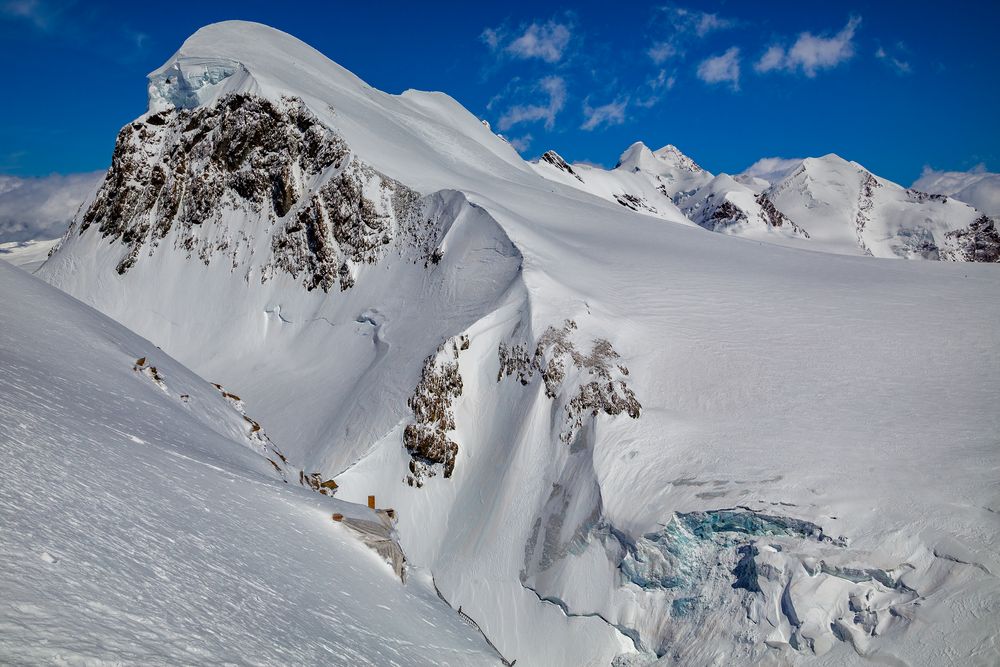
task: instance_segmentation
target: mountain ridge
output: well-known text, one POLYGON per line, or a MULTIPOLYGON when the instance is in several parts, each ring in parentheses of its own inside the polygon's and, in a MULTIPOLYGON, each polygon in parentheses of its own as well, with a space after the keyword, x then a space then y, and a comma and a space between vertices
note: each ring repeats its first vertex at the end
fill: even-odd
POLYGON ((912 661, 941 645, 964 656, 993 630, 982 622, 997 584, 968 562, 995 570, 997 537, 981 531, 982 508, 993 503, 989 465, 968 471, 962 457, 988 456, 997 415, 981 410, 1000 396, 994 359, 997 276, 990 266, 876 261, 707 234, 684 215, 683 206, 730 229, 750 209, 762 235, 798 235, 776 202, 734 179, 692 169, 671 150, 661 157, 636 144, 632 169, 604 170, 554 159, 532 166, 450 97, 427 93, 381 94, 288 35, 254 24, 232 22, 204 28, 151 76, 151 110, 123 129, 105 191, 90 201, 38 275, 151 339, 195 371, 235 388, 283 451, 305 468, 336 479, 338 498, 361 503, 372 493, 399 512, 398 536, 410 562, 431 572, 439 594, 474 620, 507 661, 528 664, 626 664, 630 661, 811 660, 835 664, 888 652, 912 661), (926 613, 955 620, 907 633, 926 613))

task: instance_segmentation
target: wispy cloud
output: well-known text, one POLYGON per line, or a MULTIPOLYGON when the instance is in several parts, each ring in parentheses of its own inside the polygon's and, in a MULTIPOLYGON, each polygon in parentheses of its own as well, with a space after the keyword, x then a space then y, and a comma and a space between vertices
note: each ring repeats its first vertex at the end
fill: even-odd
POLYGON ((579 127, 586 131, 591 131, 603 126, 609 126, 620 125, 625 122, 625 113, 628 103, 628 99, 618 100, 596 107, 592 107, 587 103, 584 104, 584 123, 579 127))
POLYGON ((660 100, 665 92, 672 90, 676 82, 676 76, 673 74, 668 74, 667 70, 662 69, 654 76, 647 80, 645 86, 639 94, 644 96, 634 100, 633 104, 641 108, 650 108, 656 105, 660 100))
POLYGON ((758 160, 742 173, 746 175, 764 179, 770 183, 774 183, 783 179, 802 162, 802 158, 793 158, 767 157, 758 160))
POLYGON ((529 122, 544 121, 545 129, 552 129, 557 115, 564 107, 566 98, 566 85, 564 79, 558 76, 549 76, 540 80, 535 89, 547 95, 547 102, 543 104, 520 104, 510 107, 501 117, 498 122, 498 126, 501 131, 505 131, 518 124, 529 122))
POLYGON ((657 8, 653 21, 656 26, 657 38, 645 52, 657 67, 674 58, 683 57, 687 46, 711 33, 731 28, 738 23, 734 20, 722 17, 716 14, 674 5, 668 5, 657 8))
POLYGON ((713 32, 731 28, 736 25, 736 20, 722 17, 715 13, 710 13, 699 10, 672 5, 668 5, 660 8, 661 15, 665 18, 667 23, 675 33, 686 35, 693 35, 699 38, 703 38, 713 32))
POLYGON ((503 27, 484 29, 480 36, 481 41, 493 51, 521 59, 539 59, 548 63, 555 63, 560 61, 566 53, 572 37, 572 24, 549 19, 545 22, 532 22, 513 34, 503 27))
POLYGON ((733 90, 739 90, 740 66, 740 47, 733 46, 720 55, 708 58, 702 61, 697 68, 697 77, 706 83, 713 84, 729 83, 733 90))
POLYGON ((988 172, 982 163, 967 171, 937 171, 926 165, 921 175, 913 184, 913 188, 924 192, 946 195, 969 204, 987 215, 994 216, 1000 215, 1000 174, 988 172))
POLYGON ((59 11, 51 5, 40 0, 9 0, 0 4, 0 15, 10 18, 24 20, 32 24, 41 31, 49 31, 53 27, 59 11))
MULTIPOLYGON (((903 59, 898 55, 891 53, 881 46, 878 46, 874 56, 898 74, 903 75, 912 73, 912 68, 909 62, 903 59)), ((901 42, 896 45, 896 51, 906 51, 905 47, 901 42)))
POLYGON ((800 72, 811 78, 816 76, 818 71, 833 68, 851 59, 855 53, 854 37, 861 22, 861 17, 851 17, 843 29, 831 36, 816 36, 809 32, 800 33, 791 47, 787 49, 779 44, 771 45, 753 67, 758 73, 765 73, 778 70, 790 72, 800 72))
POLYGON ((526 151, 530 146, 533 140, 533 136, 530 134, 526 134, 519 137, 513 137, 507 138, 508 141, 517 151, 522 152, 526 151))
POLYGON ((672 57, 676 56, 678 52, 675 46, 667 42, 657 42, 647 50, 647 54, 656 65, 661 65, 672 57))

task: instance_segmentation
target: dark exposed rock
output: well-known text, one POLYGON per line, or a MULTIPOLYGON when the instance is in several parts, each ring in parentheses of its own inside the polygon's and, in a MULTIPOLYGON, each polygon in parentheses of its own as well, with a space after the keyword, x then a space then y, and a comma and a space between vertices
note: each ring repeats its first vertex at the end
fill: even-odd
POLYGON ((1000 234, 996 228, 994 220, 984 215, 976 219, 967 227, 946 233, 946 242, 947 248, 943 254, 945 259, 956 261, 981 262, 995 263, 1000 261, 1000 234))
POLYGON ((619 355, 607 339, 596 339, 590 352, 585 354, 579 350, 569 335, 578 328, 573 320, 567 320, 561 328, 549 327, 538 340, 533 353, 530 357, 524 344, 509 345, 501 343, 498 350, 500 365, 497 381, 516 373, 522 385, 528 385, 536 373, 542 377, 547 397, 554 400, 561 394, 569 369, 579 371, 576 390, 565 403, 565 418, 560 437, 564 442, 571 443, 587 416, 595 417, 602 412, 614 416, 624 412, 634 419, 640 416, 641 405, 623 378, 629 375, 628 367, 616 363, 619 355))
POLYGON ((737 553, 740 557, 732 572, 736 579, 731 586, 735 589, 744 589, 750 592, 759 593, 761 590, 758 580, 758 570, 755 558, 759 553, 758 548, 750 543, 737 548, 737 553))
POLYGON ((571 175, 581 182, 584 180, 573 169, 558 153, 550 150, 543 154, 540 159, 558 169, 571 175))
POLYGON ((803 229, 789 219, 775 207, 773 203, 765 193, 761 191, 755 198, 763 213, 766 223, 772 227, 780 227, 787 226, 806 238, 809 238, 809 234, 803 229))
POLYGON ((648 204, 644 198, 634 195, 626 193, 613 194, 616 201, 621 205, 632 210, 639 211, 647 211, 655 214, 657 212, 655 208, 648 204))
POLYGON ((252 95, 237 94, 222 99, 217 105, 192 110, 172 109, 149 116, 145 122, 133 122, 119 132, 111 166, 96 197, 80 220, 79 233, 96 224, 103 236, 120 240, 129 250, 116 269, 122 274, 134 264, 144 243, 154 246, 178 225, 178 245, 206 261, 212 249, 200 246, 191 229, 219 218, 224 209, 243 209, 282 217, 297 203, 302 187, 301 179, 313 177, 348 157, 347 147, 337 135, 320 123, 301 101, 289 99, 280 104, 252 95))
POLYGON ((449 478, 453 472, 459 445, 447 435, 457 427, 451 405, 462 394, 463 384, 458 365, 458 358, 461 350, 468 349, 468 337, 461 336, 456 340, 449 340, 425 360, 420 380, 408 403, 414 415, 414 422, 404 427, 403 442, 411 457, 409 468, 411 474, 406 481, 411 485, 422 486, 423 479, 434 475, 434 465, 442 464, 444 477, 449 478))
POLYGON ((120 274, 129 270, 145 247, 150 254, 169 233, 176 248, 208 264, 215 255, 229 253, 234 270, 254 249, 254 229, 228 229, 225 212, 239 211, 279 226, 261 225, 260 234, 271 234, 272 257, 261 265, 262 282, 279 270, 293 275, 308 289, 350 288, 354 283, 358 265, 376 263, 394 243, 414 246, 426 264, 441 257, 430 232, 431 221, 422 221, 418 194, 355 159, 342 139, 311 112, 300 99, 286 98, 277 103, 248 93, 225 96, 215 106, 161 111, 121 129, 110 168, 94 200, 79 220, 79 234, 96 225, 102 236, 117 240, 128 249, 116 268, 120 274))
POLYGON ((728 200, 725 200, 713 210, 709 217, 709 219, 715 229, 719 229, 742 223, 746 223, 748 219, 746 212, 728 200))
POLYGON ((863 179, 857 205, 858 209, 855 219, 856 237, 859 246, 867 256, 872 254, 864 240, 863 234, 866 226, 871 220, 871 215, 874 204, 874 193, 877 188, 883 187, 871 173, 867 171, 863 173, 863 179))
POLYGON ((285 225, 274 237, 272 243, 276 266, 297 278, 302 274, 304 286, 310 290, 318 288, 327 291, 337 284, 343 291, 354 285, 353 266, 375 263, 397 235, 397 227, 415 224, 419 217, 418 194, 368 167, 352 161, 350 165, 327 182, 285 225), (374 201, 364 194, 371 184, 382 196, 381 201, 374 201))

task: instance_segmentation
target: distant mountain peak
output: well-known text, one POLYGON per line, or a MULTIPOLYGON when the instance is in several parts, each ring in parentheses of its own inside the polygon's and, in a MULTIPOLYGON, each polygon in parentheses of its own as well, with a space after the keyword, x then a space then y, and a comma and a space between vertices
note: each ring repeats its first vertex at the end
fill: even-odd
POLYGON ((668 144, 654 152, 654 156, 661 160, 669 162, 689 171, 696 172, 701 172, 706 171, 698 165, 698 164, 672 144, 668 144))

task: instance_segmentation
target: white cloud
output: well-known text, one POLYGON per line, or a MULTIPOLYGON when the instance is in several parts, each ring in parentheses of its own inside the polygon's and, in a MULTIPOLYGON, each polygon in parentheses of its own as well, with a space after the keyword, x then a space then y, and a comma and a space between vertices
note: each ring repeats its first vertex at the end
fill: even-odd
POLYGON ((711 32, 722 29, 726 29, 732 26, 734 22, 728 19, 719 18, 718 14, 701 12, 697 17, 695 25, 695 32, 699 37, 703 37, 711 32))
POLYGON ((647 54, 656 65, 660 65, 676 55, 678 51, 672 44, 665 42, 657 42, 647 50, 647 54))
POLYGON ((887 52, 884 48, 880 46, 875 53, 876 58, 883 62, 899 74, 908 74, 912 72, 910 63, 887 52))
POLYGON ((665 92, 672 90, 676 82, 676 76, 672 74, 668 75, 667 70, 661 69, 656 76, 647 80, 646 87, 641 92, 637 93, 638 97, 631 103, 642 108, 650 108, 654 106, 658 103, 665 92))
POLYGON ((937 171, 925 165, 922 175, 911 185, 914 189, 934 194, 943 194, 972 205, 978 210, 991 216, 1000 216, 1000 174, 987 172, 984 165, 981 164, 968 171, 937 171))
POLYGON ((41 178, 22 178, 10 176, 0 176, 0 242, 20 241, 58 238, 63 233, 82 202, 103 177, 103 171, 83 174, 57 175, 41 178))
POLYGON ((771 45, 754 66, 755 70, 762 73, 781 68, 784 64, 786 55, 783 47, 776 45, 771 45))
POLYGON ((763 179, 771 183, 775 183, 785 178, 790 172, 801 164, 803 158, 791 158, 767 157, 759 160, 746 169, 743 173, 745 175, 763 179))
POLYGON ((551 129, 554 124, 555 118, 565 105, 566 91, 565 81, 559 76, 548 76, 540 81, 537 88, 547 94, 548 100, 546 104, 526 105, 516 105, 508 109, 501 117, 498 122, 498 126, 501 131, 505 131, 517 124, 545 120, 545 129, 551 129))
POLYGON ((712 32, 735 27, 736 21, 724 18, 716 14, 674 6, 668 6, 660 9, 666 16, 668 22, 673 30, 683 36, 692 34, 701 39, 712 32))
POLYGON ((853 38, 861 22, 861 17, 851 17, 843 29, 831 37, 816 36, 808 32, 800 33, 792 46, 786 50, 782 45, 771 45, 755 65, 756 71, 763 73, 779 69, 791 72, 800 71, 810 78, 815 77, 817 72, 824 69, 831 69, 853 57, 855 50, 853 38))
POLYGON ((531 145, 533 138, 531 134, 526 134, 519 137, 515 137, 507 138, 508 141, 517 151, 522 152, 527 150, 531 145))
POLYGON ((485 28, 480 36, 480 40, 484 42, 491 50, 496 50, 499 46, 502 39, 502 35, 499 29, 489 28, 485 28))
POLYGON ((721 55, 708 58, 700 63, 697 69, 697 76, 703 81, 710 84, 729 83, 735 91, 739 89, 740 64, 739 60, 740 48, 733 46, 721 55))
POLYGON ((533 23, 527 27, 523 33, 507 45, 505 50, 513 56, 524 59, 538 58, 550 63, 558 62, 562 57, 571 38, 571 30, 566 24, 549 21, 543 24, 533 23))
POLYGON ((593 107, 585 103, 584 108, 585 122, 579 127, 586 131, 591 131, 601 126, 611 126, 624 124, 625 118, 625 113, 628 102, 628 99, 615 101, 598 107, 593 107))

